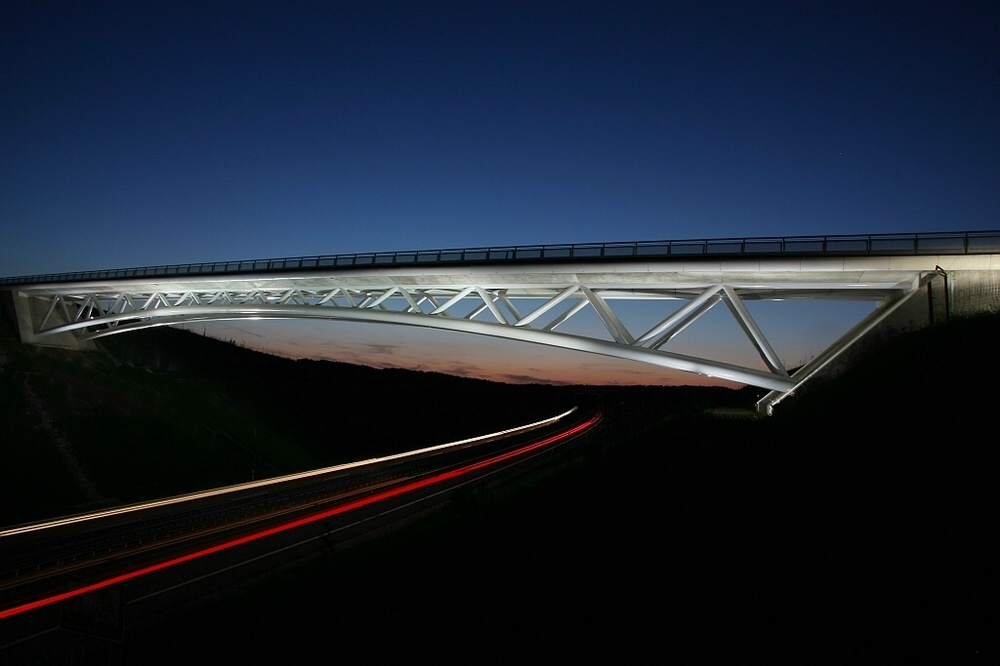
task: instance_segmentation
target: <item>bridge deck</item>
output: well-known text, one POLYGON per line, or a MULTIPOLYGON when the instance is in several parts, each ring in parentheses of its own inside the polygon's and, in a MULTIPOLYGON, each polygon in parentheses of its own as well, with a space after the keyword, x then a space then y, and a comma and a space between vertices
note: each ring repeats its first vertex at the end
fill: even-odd
POLYGON ((592 262, 693 262, 743 258, 756 261, 778 258, 841 258, 995 254, 1000 252, 1000 230, 979 231, 891 234, 736 238, 490 247, 345 254, 164 265, 0 278, 0 288, 32 284, 169 276, 258 274, 319 270, 327 272, 362 267, 421 267, 548 264, 592 262))

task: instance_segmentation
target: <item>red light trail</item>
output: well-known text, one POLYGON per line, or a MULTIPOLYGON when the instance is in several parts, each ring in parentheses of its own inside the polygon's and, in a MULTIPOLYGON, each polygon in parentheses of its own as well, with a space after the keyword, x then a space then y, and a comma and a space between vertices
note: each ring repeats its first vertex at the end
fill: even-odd
POLYGON ((416 481, 304 517, 300 518, 222 543, 72 590, 0 611, 0 619, 10 617, 129 580, 182 563, 340 514, 428 486, 462 476, 517 457, 583 432, 599 422, 602 415, 598 414, 572 428, 539 441, 499 455, 446 472, 416 481))

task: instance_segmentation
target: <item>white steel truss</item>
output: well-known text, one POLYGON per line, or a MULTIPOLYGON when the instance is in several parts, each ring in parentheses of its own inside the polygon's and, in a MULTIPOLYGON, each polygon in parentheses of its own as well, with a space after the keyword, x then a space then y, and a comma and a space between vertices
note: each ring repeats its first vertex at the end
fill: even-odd
POLYGON ((46 338, 66 333, 88 340, 149 327, 218 320, 253 319, 324 319, 414 326, 503 338, 603 355, 770 389, 762 410, 769 411, 769 407, 798 386, 916 293, 934 275, 933 271, 911 271, 904 276, 897 273, 863 283, 843 280, 843 274, 827 273, 821 282, 815 276, 785 275, 778 281, 724 279, 726 274, 713 274, 714 279, 651 281, 648 275, 622 275, 589 281, 579 274, 532 275, 534 282, 488 279, 475 280, 476 275, 432 276, 419 285, 411 273, 406 280, 386 274, 268 279, 193 280, 154 283, 134 281, 36 287, 18 292, 22 299, 34 299, 27 341, 43 344, 46 338), (812 361, 791 375, 746 307, 745 301, 833 298, 876 300, 877 308, 857 326, 812 361), (670 341, 719 303, 723 302, 765 364, 765 370, 676 353, 668 349, 670 341), (643 332, 629 331, 612 305, 623 300, 645 301, 665 311, 665 318, 643 332), (588 307, 593 310, 608 332, 609 339, 564 332, 557 329, 588 307), (669 301, 683 303, 679 308, 671 307, 669 301))

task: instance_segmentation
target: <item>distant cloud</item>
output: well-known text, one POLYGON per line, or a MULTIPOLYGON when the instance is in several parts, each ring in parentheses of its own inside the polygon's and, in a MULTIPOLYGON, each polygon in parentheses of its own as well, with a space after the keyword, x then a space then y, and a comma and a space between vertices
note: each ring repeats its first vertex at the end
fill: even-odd
POLYGON ((244 337, 248 337, 259 338, 263 340, 270 340, 270 336, 263 335, 258 333, 252 332, 237 326, 223 326, 219 332, 223 332, 244 337))
POLYGON ((548 378, 531 375, 506 373, 498 377, 498 381, 502 381, 507 383, 522 384, 546 384, 564 386, 578 383, 565 380, 555 380, 548 378))
POLYGON ((401 348, 397 345, 370 343, 364 343, 362 346, 371 352, 381 355, 390 355, 394 354, 396 350, 401 348))
POLYGON ((475 365, 464 363, 451 363, 434 369, 437 371, 465 377, 476 376, 476 377, 488 375, 483 369, 475 365))

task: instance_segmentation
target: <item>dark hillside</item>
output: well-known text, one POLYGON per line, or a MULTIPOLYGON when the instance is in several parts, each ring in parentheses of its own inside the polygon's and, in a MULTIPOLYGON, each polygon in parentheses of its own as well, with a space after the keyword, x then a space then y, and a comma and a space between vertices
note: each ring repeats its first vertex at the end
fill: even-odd
POLYGON ((561 466, 506 487, 459 497, 447 510, 396 534, 313 562, 137 630, 126 648, 126 663, 175 663, 188 657, 299 661, 336 652, 339 658, 403 658, 426 654, 479 662, 508 662, 534 658, 607 662, 631 661, 832 663, 883 662, 994 663, 998 652, 996 595, 997 423, 1000 317, 991 314, 903 336, 850 372, 783 405, 777 417, 763 421, 720 420, 693 413, 664 414, 654 391, 611 400, 602 433, 564 457, 561 466))
POLYGON ((553 415, 573 405, 573 398, 548 386, 509 385, 434 373, 392 369, 383 370, 329 361, 292 360, 260 353, 182 330, 159 328, 103 339, 103 344, 114 357, 129 364, 192 381, 213 381, 225 388, 226 395, 241 409, 268 423, 272 429, 286 433, 309 451, 318 466, 444 442, 511 427, 553 415))
POLYGON ((271 428, 265 421, 234 406, 225 386, 218 382, 185 380, 115 363, 106 354, 38 348, 21 345, 8 319, 0 320, 0 426, 4 431, 0 441, 0 526, 119 503, 164 496, 261 477, 312 465, 312 455, 284 433, 271 428))
POLYGON ((100 341, 101 352, 74 352, 21 345, 7 315, 0 324, 0 413, 3 435, 0 450, 0 526, 110 504, 165 496, 405 450, 491 432, 556 414, 582 399, 550 387, 514 386, 428 373, 374 369, 338 363, 290 360, 263 354, 181 330, 165 329, 138 332, 100 341))
POLYGON ((667 388, 653 389, 511 385, 425 372, 384 370, 324 361, 292 360, 260 353, 183 330, 159 328, 101 339, 99 352, 75 352, 21 345, 7 312, 0 313, 0 526, 113 504, 161 497, 457 440, 519 425, 556 414, 574 405, 586 407, 602 400, 631 402, 631 395, 657 395, 659 414, 746 402, 748 396, 727 389, 667 388))

